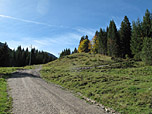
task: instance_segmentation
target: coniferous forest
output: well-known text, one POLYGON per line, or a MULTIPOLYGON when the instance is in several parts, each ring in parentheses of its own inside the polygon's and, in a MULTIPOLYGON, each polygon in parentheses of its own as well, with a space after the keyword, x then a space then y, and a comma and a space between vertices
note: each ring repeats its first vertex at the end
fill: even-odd
POLYGON ((115 20, 111 20, 109 25, 106 29, 100 28, 100 30, 95 32, 95 34, 92 40, 91 41, 89 40, 87 35, 81 37, 80 42, 78 48, 78 53, 84 52, 87 53, 96 53, 106 55, 113 57, 126 58, 132 58, 135 60, 141 60, 150 65, 152 64, 152 13, 147 9, 144 16, 142 21, 138 18, 137 20, 132 22, 132 26, 127 16, 126 15, 121 23, 120 29, 118 30, 114 21, 115 20))
POLYGON ((30 52, 28 48, 25 50, 20 47, 22 46, 18 46, 17 50, 11 50, 6 43, 4 44, 0 43, 0 66, 3 67, 9 67, 7 66, 12 67, 10 66, 17 67, 25 66, 27 65, 42 64, 52 61, 56 59, 56 57, 52 55, 52 56, 47 53, 48 52, 39 51, 34 48, 33 47, 31 51, 30 52))

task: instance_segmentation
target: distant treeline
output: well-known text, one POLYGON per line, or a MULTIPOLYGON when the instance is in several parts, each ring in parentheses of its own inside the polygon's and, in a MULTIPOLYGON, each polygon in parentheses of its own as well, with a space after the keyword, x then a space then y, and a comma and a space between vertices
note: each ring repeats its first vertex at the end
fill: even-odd
POLYGON ((21 48, 21 46, 18 47, 17 50, 11 50, 6 43, 4 44, 1 43, 0 48, 0 66, 2 67, 6 67, 10 66, 11 68, 11 66, 18 67, 29 65, 39 64, 43 64, 54 60, 56 59, 56 57, 50 56, 49 55, 47 52, 39 51, 34 48, 31 51, 31 53, 28 49, 28 48, 25 50, 21 48))
POLYGON ((60 53, 60 57, 62 57, 68 55, 73 54, 78 52, 76 48, 75 48, 73 52, 72 50, 72 53, 70 49, 65 49, 60 53))
POLYGON ((96 31, 95 34, 95 35, 91 41, 89 40, 87 34, 86 36, 82 36, 78 47, 78 53, 84 52, 87 53, 97 53, 114 57, 126 58, 131 57, 129 58, 133 58, 136 60, 142 60, 147 64, 152 64, 152 13, 147 9, 144 16, 142 22, 138 17, 137 21, 133 21, 132 26, 131 25, 127 16, 125 16, 122 22, 119 30, 118 31, 115 23, 114 20, 111 20, 109 25, 105 30, 101 28, 100 27, 100 31, 96 31))

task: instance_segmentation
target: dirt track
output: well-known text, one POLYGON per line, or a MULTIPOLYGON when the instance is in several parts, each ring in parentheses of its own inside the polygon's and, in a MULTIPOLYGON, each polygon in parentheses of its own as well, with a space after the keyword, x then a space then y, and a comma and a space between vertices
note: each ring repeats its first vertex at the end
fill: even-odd
POLYGON ((38 72, 39 69, 35 69, 37 70, 23 70, 13 74, 12 78, 9 78, 8 80, 8 84, 10 88, 11 88, 10 93, 13 99, 13 109, 12 109, 14 114, 105 114, 104 110, 97 106, 88 104, 83 100, 80 99, 76 97, 71 93, 62 89, 57 86, 53 84, 49 84, 44 81, 39 77, 38 72))

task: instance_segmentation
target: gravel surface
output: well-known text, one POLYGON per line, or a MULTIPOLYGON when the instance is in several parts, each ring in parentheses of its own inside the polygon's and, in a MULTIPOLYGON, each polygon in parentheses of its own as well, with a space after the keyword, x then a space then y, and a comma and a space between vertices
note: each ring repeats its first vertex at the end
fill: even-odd
POLYGON ((11 78, 8 79, 8 84, 10 88, 10 95, 12 96, 13 100, 13 107, 12 112, 15 114, 106 114, 106 112, 102 109, 99 107, 95 105, 91 105, 80 99, 76 97, 71 93, 65 90, 64 90, 57 86, 53 84, 49 83, 50 84, 47 83, 39 77, 38 70, 39 72, 40 68, 32 70, 21 70, 13 74, 11 78))

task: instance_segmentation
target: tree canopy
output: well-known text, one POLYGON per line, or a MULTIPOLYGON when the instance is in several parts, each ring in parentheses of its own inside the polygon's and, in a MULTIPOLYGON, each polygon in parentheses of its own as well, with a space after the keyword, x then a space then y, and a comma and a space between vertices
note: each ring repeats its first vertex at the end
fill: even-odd
POLYGON ((132 57, 136 60, 144 60, 145 62, 146 57, 143 58, 142 54, 146 52, 148 53, 148 57, 151 54, 146 51, 152 48, 149 46, 152 45, 150 40, 147 40, 151 38, 152 38, 152 15, 149 11, 148 9, 147 9, 144 16, 143 17, 143 21, 140 21, 140 19, 137 19, 137 21, 133 21, 132 26, 131 25, 127 16, 125 16, 122 22, 119 30, 118 31, 115 23, 114 20, 111 20, 109 25, 106 29, 106 32, 104 29, 100 28, 100 32, 96 31, 94 36, 91 41, 88 38, 88 36, 82 36, 79 44, 78 51, 79 53, 84 52, 89 53, 87 52, 96 53, 107 55, 114 57, 119 57, 123 58, 128 57, 132 57), (145 43, 149 41, 149 43, 147 44, 145 43), (147 45, 147 50, 145 45, 147 45), (145 40, 146 38, 146 42, 145 40))

